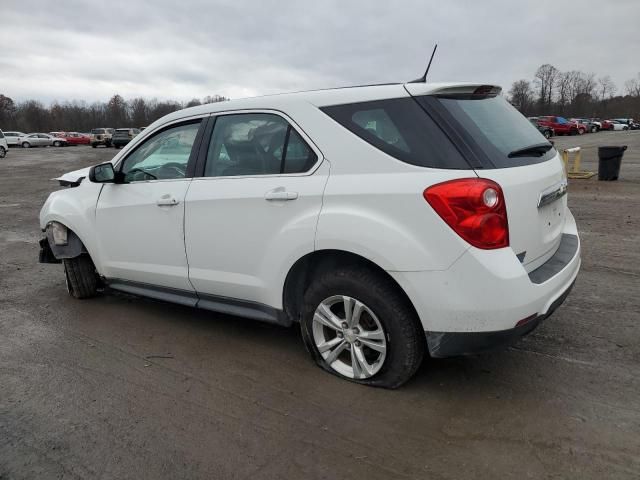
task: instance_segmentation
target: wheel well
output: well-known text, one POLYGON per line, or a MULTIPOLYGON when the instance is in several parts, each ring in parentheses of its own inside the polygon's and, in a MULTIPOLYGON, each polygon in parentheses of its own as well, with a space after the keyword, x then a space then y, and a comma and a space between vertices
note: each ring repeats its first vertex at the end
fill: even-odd
POLYGON ((284 311, 292 321, 299 322, 304 294, 314 277, 329 269, 339 266, 358 266, 366 268, 386 278, 389 282, 406 301, 415 312, 415 308, 406 293, 390 274, 372 261, 351 252, 336 250, 320 250, 308 254, 298 260, 290 269, 285 281, 283 295, 283 303, 284 311))

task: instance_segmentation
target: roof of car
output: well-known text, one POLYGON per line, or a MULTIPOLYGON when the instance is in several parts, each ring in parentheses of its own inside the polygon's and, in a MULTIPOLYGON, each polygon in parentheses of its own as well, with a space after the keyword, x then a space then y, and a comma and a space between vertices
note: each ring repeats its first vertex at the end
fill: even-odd
MULTIPOLYGON (((407 88, 410 88, 413 94, 427 95, 452 89, 473 91, 477 87, 487 85, 482 83, 458 82, 449 82, 447 83, 417 83, 405 84, 401 83, 393 84, 368 85, 296 92, 261 96, 213 103, 192 107, 174 112, 165 117, 163 123, 176 119, 203 114, 233 110, 256 109, 283 109, 297 103, 308 103, 318 107, 347 103, 353 103, 408 96, 407 88)), ((491 86, 499 90, 501 87, 491 86)))

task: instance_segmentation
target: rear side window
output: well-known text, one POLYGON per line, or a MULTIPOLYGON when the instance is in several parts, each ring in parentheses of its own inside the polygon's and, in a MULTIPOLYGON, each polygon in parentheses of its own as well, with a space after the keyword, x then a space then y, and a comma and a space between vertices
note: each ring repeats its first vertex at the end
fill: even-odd
POLYGON ((204 175, 208 177, 271 175, 285 173, 302 173, 307 171, 317 162, 317 156, 285 119, 275 114, 255 113, 257 114, 237 114, 220 116, 216 120, 207 155, 204 175))
POLYGON ((454 169, 470 169, 469 165, 441 129, 413 98, 399 98, 322 107, 323 112, 362 139, 387 154, 403 162, 424 167, 454 169))
MULTIPOLYGON (((539 163, 552 158, 556 153, 552 147, 545 152, 533 151, 527 154, 512 155, 516 152, 534 146, 551 145, 534 125, 503 98, 499 96, 472 98, 466 97, 460 98, 450 97, 419 96, 415 98, 429 111, 435 110, 444 120, 447 125, 466 142, 480 161, 482 168, 504 168, 539 163)), ((558 120, 566 120, 559 116, 558 120)))

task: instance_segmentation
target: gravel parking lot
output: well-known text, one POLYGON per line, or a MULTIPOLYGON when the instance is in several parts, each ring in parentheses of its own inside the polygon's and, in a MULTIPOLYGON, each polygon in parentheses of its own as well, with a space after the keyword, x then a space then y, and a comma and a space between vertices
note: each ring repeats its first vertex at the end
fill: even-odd
POLYGON ((640 132, 604 132, 556 139, 556 147, 583 146, 583 167, 597 170, 597 145, 628 145, 619 181, 571 180, 569 200, 583 241, 583 265, 575 287, 565 304, 534 333, 506 351, 476 357, 426 361, 415 379, 395 392, 348 384, 318 369, 307 356, 296 328, 287 329, 119 294, 79 302, 66 295, 61 265, 38 265, 38 212, 49 191, 60 187, 49 179, 61 173, 108 160, 116 153, 113 149, 81 147, 11 150, 0 166, 0 479, 45 478, 219 479, 236 478, 420 479, 513 478, 640 479, 640 164, 640 132))

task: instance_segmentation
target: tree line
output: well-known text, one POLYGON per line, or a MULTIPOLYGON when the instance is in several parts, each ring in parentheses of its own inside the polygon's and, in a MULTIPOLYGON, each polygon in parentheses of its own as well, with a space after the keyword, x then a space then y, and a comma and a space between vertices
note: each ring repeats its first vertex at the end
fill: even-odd
POLYGON ((108 102, 97 102, 89 104, 83 101, 54 102, 48 106, 37 100, 27 100, 15 103, 10 97, 0 94, 0 129, 8 131, 36 132, 67 131, 89 132, 92 128, 103 127, 117 128, 122 127, 144 127, 161 117, 167 114, 183 108, 228 100, 228 98, 220 95, 208 96, 201 100, 196 98, 184 103, 173 100, 160 101, 153 99, 135 98, 127 101, 118 94, 111 97, 108 102))
POLYGON ((640 119, 640 73, 635 77, 625 82, 623 91, 616 95, 619 90, 609 75, 597 77, 595 73, 586 73, 574 70, 564 72, 549 64, 544 64, 537 69, 532 80, 523 79, 515 81, 508 93, 508 100, 526 116, 549 115, 558 115, 567 117, 630 118, 640 119))

